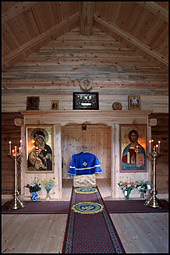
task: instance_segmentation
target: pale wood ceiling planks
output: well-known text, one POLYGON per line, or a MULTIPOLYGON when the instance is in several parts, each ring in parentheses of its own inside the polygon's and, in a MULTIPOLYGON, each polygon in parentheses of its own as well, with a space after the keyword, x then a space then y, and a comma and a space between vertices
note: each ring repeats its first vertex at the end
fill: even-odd
POLYGON ((89 1, 85 2, 71 1, 34 2, 22 1, 24 2, 2 1, 2 16, 1 20, 2 32, 2 67, 4 70, 19 61, 24 57, 38 49, 52 40, 66 33, 77 26, 79 26, 80 32, 87 37, 91 34, 93 26, 96 26, 109 35, 113 35, 122 42, 127 43, 132 49, 136 49, 142 55, 150 60, 156 65, 163 69, 167 69, 169 61, 168 56, 169 51, 168 44, 168 29, 169 23, 168 19, 169 13, 168 9, 169 5, 168 1, 157 2, 125 1, 89 1))

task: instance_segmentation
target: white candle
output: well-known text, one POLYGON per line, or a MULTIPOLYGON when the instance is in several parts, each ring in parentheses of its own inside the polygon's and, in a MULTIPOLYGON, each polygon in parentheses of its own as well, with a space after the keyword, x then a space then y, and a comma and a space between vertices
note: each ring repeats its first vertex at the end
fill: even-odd
POLYGON ((12 155, 14 155, 14 150, 12 150, 12 155))
POLYGON ((21 147, 19 147, 19 155, 21 152, 21 147))
POLYGON ((161 141, 158 141, 158 152, 160 155, 160 147, 161 141))
POLYGON ((158 154, 158 144, 156 144, 156 151, 158 154))
POLYGON ((15 150, 15 154, 17 151, 17 146, 15 146, 14 148, 15 150))
POLYGON ((22 145, 22 140, 20 140, 20 148, 22 145))
POLYGON ((11 156, 11 141, 9 141, 9 153, 11 156))
POLYGON ((152 140, 149 140, 149 153, 151 153, 151 146, 152 140))
POLYGON ((151 143, 151 152, 153 149, 153 144, 154 140, 152 138, 151 143))

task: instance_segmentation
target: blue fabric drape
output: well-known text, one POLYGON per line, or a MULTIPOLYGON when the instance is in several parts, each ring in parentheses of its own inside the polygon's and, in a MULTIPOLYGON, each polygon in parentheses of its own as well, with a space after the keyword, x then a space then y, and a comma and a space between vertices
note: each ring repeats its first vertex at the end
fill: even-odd
POLYGON ((72 156, 72 160, 71 160, 68 172, 69 175, 84 175, 88 174, 88 175, 97 173, 101 173, 102 171, 101 167, 100 166, 98 158, 93 154, 86 152, 80 152, 82 153, 75 154, 72 156))

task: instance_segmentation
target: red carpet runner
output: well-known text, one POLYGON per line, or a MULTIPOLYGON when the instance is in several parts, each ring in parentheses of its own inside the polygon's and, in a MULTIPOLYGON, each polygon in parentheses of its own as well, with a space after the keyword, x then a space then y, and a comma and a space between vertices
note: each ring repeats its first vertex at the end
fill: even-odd
POLYGON ((73 188, 68 217, 62 253, 110 253, 125 253, 125 251, 110 217, 104 205, 103 199, 102 199, 100 194, 98 188, 91 188, 96 191, 91 193, 77 193, 77 189, 73 188), (79 203, 83 201, 85 203, 79 203))

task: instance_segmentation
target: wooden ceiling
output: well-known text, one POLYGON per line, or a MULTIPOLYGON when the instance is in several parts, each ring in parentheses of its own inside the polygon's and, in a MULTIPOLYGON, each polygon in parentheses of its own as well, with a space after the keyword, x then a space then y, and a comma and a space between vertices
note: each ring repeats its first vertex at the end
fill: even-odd
POLYGON ((22 1, 1 1, 2 18, 1 22, 2 30, 2 69, 4 70, 20 61, 25 57, 51 41, 54 40, 74 28, 79 27, 81 34, 90 36, 93 26, 112 36, 129 47, 136 50, 143 56, 151 61, 162 69, 167 70, 169 61, 168 56, 169 49, 168 45, 169 9, 169 1, 154 2, 150 1, 145 2, 137 1, 132 1, 128 2, 124 1, 98 1, 100 2, 64 1, 60 2, 56 1, 34 2, 22 1))

